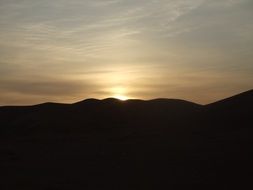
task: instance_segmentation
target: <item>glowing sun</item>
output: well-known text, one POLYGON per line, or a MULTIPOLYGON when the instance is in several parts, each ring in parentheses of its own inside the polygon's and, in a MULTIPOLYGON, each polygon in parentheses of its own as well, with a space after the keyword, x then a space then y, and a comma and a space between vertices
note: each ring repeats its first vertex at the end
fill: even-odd
POLYGON ((130 99, 126 96, 122 95, 115 95, 114 98, 124 101, 130 99))
POLYGON ((110 89, 113 98, 114 98, 124 101, 129 99, 129 97, 124 94, 127 94, 127 88, 123 87, 113 87, 115 88, 111 88, 111 91, 110 89))

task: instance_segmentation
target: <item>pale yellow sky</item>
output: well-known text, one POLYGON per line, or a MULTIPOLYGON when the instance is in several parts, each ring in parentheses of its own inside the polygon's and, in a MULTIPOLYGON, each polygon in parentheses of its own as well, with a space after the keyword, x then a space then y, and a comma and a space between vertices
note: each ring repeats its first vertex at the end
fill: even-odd
POLYGON ((108 97, 148 99, 159 98, 178 98, 205 104, 253 88, 253 53, 253 0, 72 0, 42 0, 0 0, 0 105, 19 105, 40 103, 49 101, 64 102, 73 102, 88 98, 104 98, 108 97))

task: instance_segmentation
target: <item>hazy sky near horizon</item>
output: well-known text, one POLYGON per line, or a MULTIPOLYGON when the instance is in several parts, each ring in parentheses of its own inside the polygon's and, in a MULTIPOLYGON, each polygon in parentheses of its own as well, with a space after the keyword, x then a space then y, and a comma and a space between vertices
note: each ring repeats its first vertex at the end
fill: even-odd
POLYGON ((0 0, 0 105, 25 104, 32 104, 50 101, 63 102, 73 102, 88 98, 124 97, 146 99, 150 99, 159 97, 184 99, 205 104, 253 88, 253 0, 70 0, 0 0))

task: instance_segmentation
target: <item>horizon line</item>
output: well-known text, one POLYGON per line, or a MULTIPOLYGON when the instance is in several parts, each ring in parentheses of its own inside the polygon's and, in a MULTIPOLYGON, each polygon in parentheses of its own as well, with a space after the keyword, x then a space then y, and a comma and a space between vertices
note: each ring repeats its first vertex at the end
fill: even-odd
POLYGON ((251 89, 246 91, 245 91, 229 96, 226 97, 212 102, 210 103, 205 104, 197 103, 196 102, 183 99, 177 98, 161 98, 145 99, 131 98, 123 100, 118 98, 113 97, 109 97, 100 99, 96 98, 88 98, 78 101, 69 103, 61 102, 55 102, 51 101, 38 103, 32 104, 7 105, 0 105, 0 107, 12 107, 19 106, 17 107, 28 106, 34 106, 46 104, 62 104, 69 105, 76 104, 87 101, 92 100, 99 101, 114 100, 120 102, 137 101, 144 101, 149 102, 147 101, 162 100, 174 100, 183 101, 199 105, 204 106, 208 105, 225 100, 242 94, 251 92, 252 91, 253 93, 253 89, 251 89))

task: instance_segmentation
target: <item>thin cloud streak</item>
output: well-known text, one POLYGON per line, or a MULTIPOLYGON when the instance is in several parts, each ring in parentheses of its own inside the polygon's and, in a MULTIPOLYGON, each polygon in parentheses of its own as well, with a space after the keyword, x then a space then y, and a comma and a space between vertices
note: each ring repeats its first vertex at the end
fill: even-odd
POLYGON ((110 96, 111 92, 106 90, 121 85, 128 89, 131 96, 145 99, 159 97, 181 97, 204 103, 251 88, 253 81, 252 50, 253 52, 252 1, 248 0, 154 0, 150 1, 138 0, 87 0, 83 1, 79 0, 69 1, 65 0, 41 1, 26 0, 21 2, 16 0, 10 1, 0 1, 0 72, 2 76, 0 83, 3 88, 1 92, 5 98, 0 100, 0 104, 13 101, 6 94, 14 93, 21 94, 25 100, 34 95, 49 93, 52 99, 57 96, 64 101, 64 89, 69 96, 73 95, 73 100, 77 96, 81 99, 85 96, 94 97, 110 96), (234 87, 224 89, 220 87, 235 83, 234 87), (31 78, 38 87, 33 92, 34 86, 30 82, 31 78), (193 88, 195 93, 186 97, 193 88), (58 94, 53 88, 62 90, 58 94), (160 91, 161 86, 164 90, 160 91))

